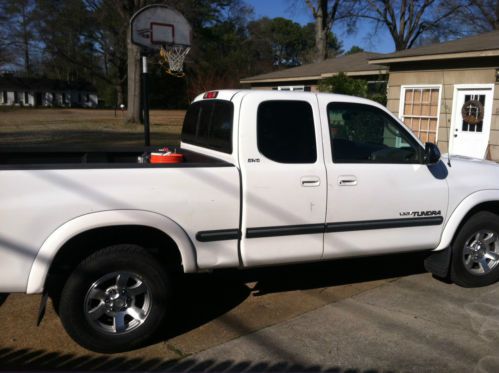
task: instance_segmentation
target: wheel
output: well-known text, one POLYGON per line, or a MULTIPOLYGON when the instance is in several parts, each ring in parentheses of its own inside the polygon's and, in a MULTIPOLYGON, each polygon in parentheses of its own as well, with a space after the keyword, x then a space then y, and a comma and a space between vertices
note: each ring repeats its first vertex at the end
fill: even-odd
POLYGON ((489 212, 479 212, 471 217, 462 227, 458 233, 452 245, 451 276, 451 280, 457 284, 466 287, 472 287, 485 286, 493 283, 499 280, 499 216, 489 212))
POLYGON ((108 353, 126 351, 143 345, 161 325, 166 313, 169 295, 169 279, 163 267, 143 248, 133 245, 116 245, 100 250, 81 262, 68 279, 62 290, 59 306, 59 314, 65 329, 72 338, 83 347, 98 352, 108 353))

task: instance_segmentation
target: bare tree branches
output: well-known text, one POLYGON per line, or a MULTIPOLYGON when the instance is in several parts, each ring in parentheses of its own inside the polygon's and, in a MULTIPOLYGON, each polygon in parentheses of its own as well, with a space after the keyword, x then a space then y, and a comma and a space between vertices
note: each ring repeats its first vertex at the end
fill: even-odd
POLYGON ((431 0, 364 0, 365 5, 357 15, 362 18, 375 22, 376 26, 386 26, 394 42, 396 51, 411 48, 423 34, 440 29, 443 25, 443 21, 458 12, 463 6, 458 0, 453 4, 443 7, 443 1, 431 0))

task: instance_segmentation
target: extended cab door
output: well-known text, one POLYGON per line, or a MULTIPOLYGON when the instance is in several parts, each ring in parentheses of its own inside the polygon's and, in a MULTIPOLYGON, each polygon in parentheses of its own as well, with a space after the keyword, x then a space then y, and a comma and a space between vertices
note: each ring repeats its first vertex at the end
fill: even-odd
MULTIPOLYGON (((422 164, 422 145, 387 111, 379 105, 373 105, 368 101, 348 102, 332 101, 331 96, 320 95, 319 100, 324 128, 328 133, 324 135, 325 156, 328 178, 328 203, 324 258, 330 258, 385 253, 433 248, 438 245, 448 205, 447 167, 443 162, 430 166, 422 164)), ((348 101, 352 98, 338 99, 348 101)))
POLYGON ((261 265, 277 263, 316 260, 322 258, 326 202, 326 191, 327 181, 323 158, 321 130, 316 96, 310 93, 250 92, 243 99, 241 104, 239 134, 240 161, 242 176, 242 226, 241 259, 245 266, 261 265))

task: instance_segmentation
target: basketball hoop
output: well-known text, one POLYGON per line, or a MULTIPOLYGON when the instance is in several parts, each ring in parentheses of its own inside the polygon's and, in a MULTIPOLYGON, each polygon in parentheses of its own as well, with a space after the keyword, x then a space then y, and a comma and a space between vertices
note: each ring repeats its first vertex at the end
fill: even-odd
POLYGON ((136 44, 147 50, 159 50, 159 63, 167 73, 177 77, 181 77, 185 76, 183 69, 184 60, 190 49, 192 35, 191 26, 182 14, 172 8, 165 5, 150 5, 143 8, 131 17, 131 37, 132 43, 136 44))
POLYGON ((159 54, 160 58, 159 62, 166 72, 171 75, 177 77, 184 77, 185 75, 183 68, 184 61, 186 57, 190 50, 190 47, 181 45, 175 45, 171 46, 162 46, 159 54))

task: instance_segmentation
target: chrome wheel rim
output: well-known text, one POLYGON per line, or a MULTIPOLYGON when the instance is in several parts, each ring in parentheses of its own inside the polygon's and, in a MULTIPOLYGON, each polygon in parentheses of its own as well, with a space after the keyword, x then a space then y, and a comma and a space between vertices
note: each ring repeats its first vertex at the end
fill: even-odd
POLYGON ((499 263, 499 237, 495 232, 488 230, 480 230, 468 238, 465 243, 463 251, 463 259, 465 267, 470 274, 483 276, 491 272, 499 263))
POLYGON ((84 310, 86 318, 95 329, 101 332, 113 334, 121 334, 129 332, 137 328, 144 323, 149 315, 151 308, 151 299, 150 292, 146 283, 139 275, 129 272, 113 272, 102 277, 92 284, 86 294, 84 301, 84 310))

